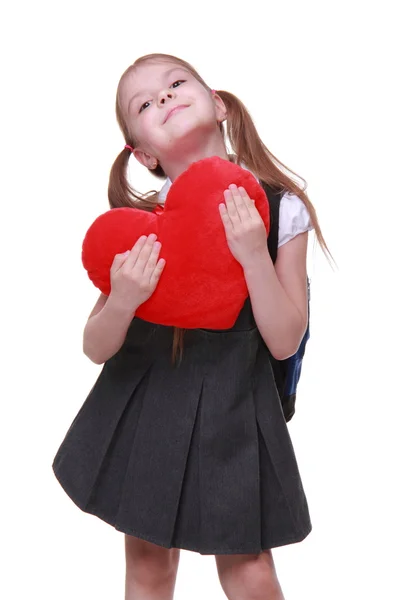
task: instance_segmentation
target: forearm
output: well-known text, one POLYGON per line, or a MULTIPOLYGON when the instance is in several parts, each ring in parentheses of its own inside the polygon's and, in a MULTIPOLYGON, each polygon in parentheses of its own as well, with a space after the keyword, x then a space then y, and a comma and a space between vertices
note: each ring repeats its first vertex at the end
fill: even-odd
POLYGON ((265 253, 257 255, 248 267, 244 267, 244 274, 247 285, 256 323, 262 337, 274 357, 280 361, 295 353, 303 337, 307 324, 297 307, 288 296, 277 276, 270 256, 266 248, 265 253))
POLYGON ((126 308, 119 303, 110 295, 102 309, 95 315, 89 318, 85 327, 83 337, 83 353, 96 364, 101 364, 113 356, 121 347, 125 339, 127 331, 134 315, 134 313, 131 308, 126 308))

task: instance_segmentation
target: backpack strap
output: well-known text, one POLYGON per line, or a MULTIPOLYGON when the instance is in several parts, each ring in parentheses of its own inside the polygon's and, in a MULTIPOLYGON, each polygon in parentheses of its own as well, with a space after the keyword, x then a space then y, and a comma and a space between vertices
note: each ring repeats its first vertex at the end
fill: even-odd
MULTIPOLYGON (((289 421, 293 416, 295 411, 296 393, 297 384, 301 373, 302 361, 304 354, 306 344, 310 336, 309 325, 309 320, 308 325, 302 341, 296 353, 287 359, 280 361, 274 358, 268 349, 271 364, 274 375, 276 387, 281 400, 283 413, 286 421, 289 421)), ((270 232, 268 238, 268 248, 273 263, 275 263, 277 257, 279 234, 279 213, 280 203, 283 193, 273 189, 264 182, 260 182, 267 195, 270 209, 270 232)), ((309 280, 307 276, 308 298, 308 315, 309 313, 310 291, 309 280)))
POLYGON ((260 182, 267 196, 270 210, 270 230, 267 242, 270 255, 273 263, 276 261, 278 249, 279 229, 279 214, 281 197, 283 193, 274 188, 262 181, 260 182))
MULTIPOLYGON (((267 241, 268 245, 268 249, 273 263, 276 261, 278 249, 279 231, 279 212, 282 193, 274 189, 263 181, 260 182, 267 195, 270 211, 270 230, 267 241)), ((266 345, 268 351, 269 357, 273 372, 276 386, 281 402, 283 398, 287 374, 287 362, 275 359, 266 345)))

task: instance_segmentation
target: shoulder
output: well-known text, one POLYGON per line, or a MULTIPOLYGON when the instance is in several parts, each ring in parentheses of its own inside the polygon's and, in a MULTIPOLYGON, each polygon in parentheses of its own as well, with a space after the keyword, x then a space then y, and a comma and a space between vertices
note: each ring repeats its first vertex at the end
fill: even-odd
POLYGON ((304 233, 313 229, 309 212, 302 200, 298 196, 288 192, 284 192, 280 201, 279 212, 279 225, 278 248, 301 233, 304 233))

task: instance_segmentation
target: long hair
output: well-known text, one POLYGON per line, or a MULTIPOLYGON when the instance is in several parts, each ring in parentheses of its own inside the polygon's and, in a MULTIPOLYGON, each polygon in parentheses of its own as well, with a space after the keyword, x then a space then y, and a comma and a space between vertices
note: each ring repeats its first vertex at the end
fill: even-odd
MULTIPOLYGON (((268 149, 259 136, 251 116, 243 103, 232 93, 222 90, 215 90, 223 101, 227 110, 226 133, 233 152, 229 159, 239 164, 244 164, 261 180, 280 191, 298 196, 304 203, 310 215, 311 220, 319 244, 327 257, 332 256, 323 237, 315 209, 306 192, 307 182, 277 159, 268 149), (287 172, 302 180, 304 184, 303 189, 288 176, 287 172)), ((158 202, 158 191, 152 190, 143 195, 130 185, 128 178, 128 163, 131 151, 126 148, 120 152, 111 168, 108 191, 109 204, 111 208, 129 206, 149 211, 153 211, 158 202)), ((116 115, 119 126, 123 134, 126 144, 135 147, 138 141, 133 138, 120 105, 119 96, 120 87, 126 76, 138 66, 148 61, 158 62, 162 61, 173 62, 189 71, 211 94, 211 89, 192 66, 182 59, 166 54, 156 54, 144 55, 136 60, 122 75, 118 85, 116 99, 116 115)), ((173 360, 175 361, 178 355, 182 356, 184 330, 180 328, 174 328, 173 347, 173 360)), ((165 179, 166 175, 160 165, 150 172, 160 179, 165 179)), ((221 122, 220 127, 221 134, 225 141, 225 131, 221 122)))

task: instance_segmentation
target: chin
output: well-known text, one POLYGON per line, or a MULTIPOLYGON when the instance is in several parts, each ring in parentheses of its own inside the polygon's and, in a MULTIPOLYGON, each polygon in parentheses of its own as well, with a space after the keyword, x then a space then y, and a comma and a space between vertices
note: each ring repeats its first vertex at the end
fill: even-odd
POLYGON ((175 139, 183 140, 192 137, 197 140, 202 138, 205 136, 210 136, 215 133, 215 117, 211 122, 209 118, 202 118, 198 116, 191 118, 188 115, 184 117, 182 113, 181 119, 177 120, 170 132, 175 139))

